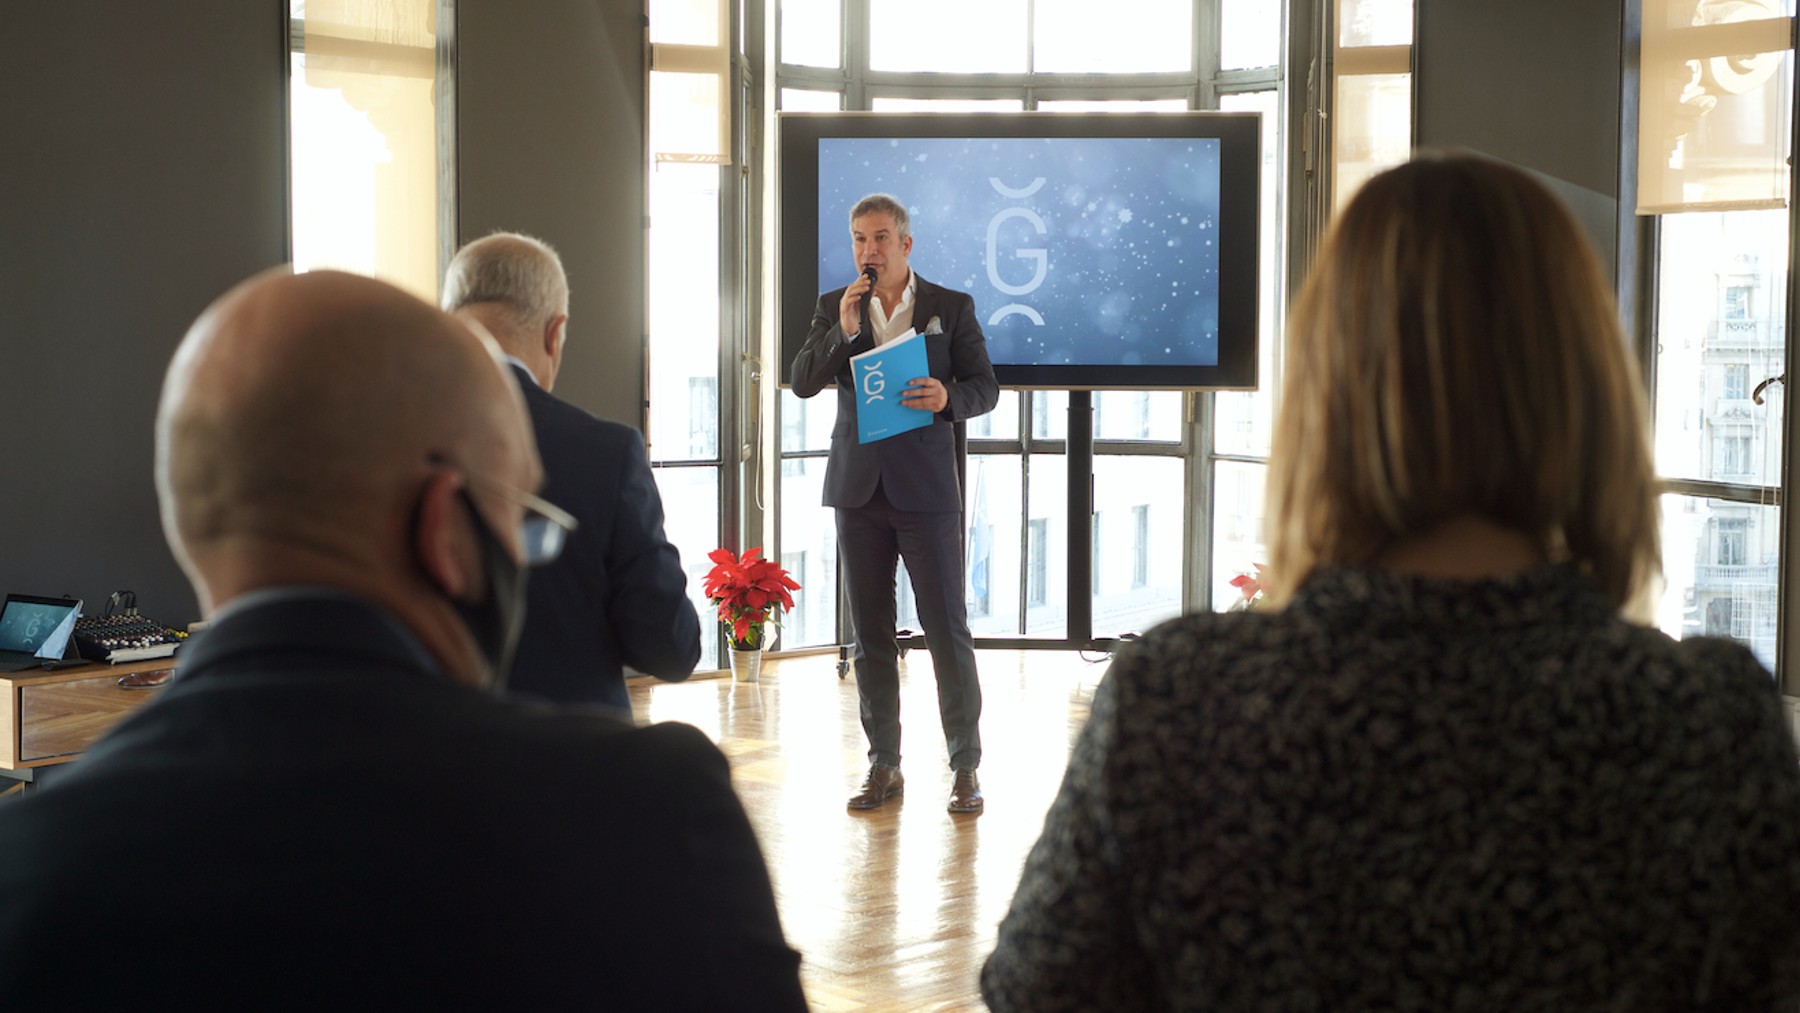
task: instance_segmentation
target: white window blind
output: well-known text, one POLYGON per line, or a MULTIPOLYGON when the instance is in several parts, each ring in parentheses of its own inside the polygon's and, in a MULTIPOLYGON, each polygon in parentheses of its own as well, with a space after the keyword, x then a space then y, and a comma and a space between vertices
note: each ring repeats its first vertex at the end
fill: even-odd
POLYGON ((650 147, 652 162, 730 164, 731 61, 726 0, 651 0, 649 11, 651 30, 650 61, 650 147))
POLYGON ((338 268, 383 278, 435 303, 439 286, 437 118, 435 100, 436 0, 306 0, 302 13, 293 92, 293 172, 294 261, 297 269, 338 268))
POLYGON ((1791 0, 1643 0, 1639 127, 1639 214, 1786 207, 1789 187, 1788 159, 1792 120, 1794 24, 1791 0))

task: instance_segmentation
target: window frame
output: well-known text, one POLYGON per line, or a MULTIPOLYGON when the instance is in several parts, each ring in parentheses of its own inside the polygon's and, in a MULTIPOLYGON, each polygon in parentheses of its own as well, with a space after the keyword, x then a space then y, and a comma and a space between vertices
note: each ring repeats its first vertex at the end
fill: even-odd
MULTIPOLYGON (((848 0, 840 5, 841 57, 838 67, 824 68, 780 63, 778 52, 771 52, 772 79, 766 91, 776 103, 785 89, 840 93, 843 110, 870 109, 876 98, 1017 100, 1026 111, 1055 100, 1179 100, 1189 109, 1217 109, 1222 94, 1273 91, 1278 116, 1286 118, 1290 94, 1283 66, 1220 70, 1218 4, 1194 0, 1188 71, 1142 74, 1056 74, 1040 73, 970 74, 879 71, 868 67, 869 17, 866 4, 848 0)), ((1209 488, 1214 459, 1209 431, 1211 395, 1180 391, 1180 420, 1174 432, 1157 439, 1091 439, 1093 461, 1112 455, 1146 455, 1179 458, 1183 463, 1181 490, 1168 504, 1182 514, 1185 546, 1179 609, 1211 608, 1211 507, 1195 500, 1209 488)), ((1030 389, 1020 395, 1017 435, 1004 439, 968 438, 967 453, 1015 457, 1022 463, 1020 519, 1028 529, 1021 541, 1030 543, 1030 461, 1034 455, 1070 455, 1067 439, 1034 436, 1033 415, 1049 408, 1049 397, 1030 389)), ((1032 576, 1029 543, 1020 554, 1019 597, 1020 630, 1015 637, 977 637, 977 646, 1082 647, 1100 644, 1090 630, 1073 629, 1061 640, 1026 634, 1032 576)), ((1092 623, 1093 587, 1099 585, 1101 567, 1090 565, 1084 579, 1071 564, 1067 592, 1069 626, 1092 623)), ((1096 547, 1088 525, 1068 524, 1071 553, 1088 554, 1096 547), (1087 537, 1075 539, 1078 526, 1087 537)), ((769 0, 770 37, 778 50, 782 12, 779 3, 769 0)), ((772 451, 783 459, 819 455, 822 451, 785 452, 778 444, 772 451)), ((1278 48, 1285 66, 1293 50, 1284 31, 1278 48)), ((1009 613, 1012 604, 990 599, 990 612, 1009 613)), ((1292 244, 1286 235, 1264 237, 1285 251, 1292 244)), ((1279 269, 1268 282, 1282 287, 1287 271, 1279 269)), ((1277 230, 1293 221, 1285 210, 1277 217, 1277 230)), ((1285 123, 1276 133, 1290 149, 1285 123)), ((777 490, 776 514, 785 509, 777 490)), ((1090 494, 1089 515, 1097 509, 1090 494)), ((1033 64, 1028 41, 1027 68, 1033 64)))

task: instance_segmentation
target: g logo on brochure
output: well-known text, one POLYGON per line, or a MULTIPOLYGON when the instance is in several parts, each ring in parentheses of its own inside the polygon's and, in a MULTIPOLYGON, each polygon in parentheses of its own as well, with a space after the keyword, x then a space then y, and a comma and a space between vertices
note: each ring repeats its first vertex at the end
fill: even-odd
POLYGON ((862 385, 866 403, 870 403, 880 400, 884 400, 885 381, 881 361, 872 362, 864 375, 862 385))

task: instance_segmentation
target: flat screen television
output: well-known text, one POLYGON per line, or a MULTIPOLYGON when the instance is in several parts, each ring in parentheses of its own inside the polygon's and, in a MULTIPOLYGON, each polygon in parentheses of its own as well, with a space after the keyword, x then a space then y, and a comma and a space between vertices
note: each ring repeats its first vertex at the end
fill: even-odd
POLYGON ((807 334, 818 297, 855 279, 847 212, 870 193, 890 193, 908 208, 914 244, 909 263, 922 278, 972 294, 998 380, 1006 387, 1066 389, 1251 389, 1257 385, 1259 113, 782 113, 779 118, 778 326, 783 384, 807 334))

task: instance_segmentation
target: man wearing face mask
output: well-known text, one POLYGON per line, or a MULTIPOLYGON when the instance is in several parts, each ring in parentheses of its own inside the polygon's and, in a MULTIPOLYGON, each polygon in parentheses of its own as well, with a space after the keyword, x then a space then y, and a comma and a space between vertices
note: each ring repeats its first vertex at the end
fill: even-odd
POLYGON ((447 315, 383 283, 346 274, 269 272, 238 286, 201 315, 175 354, 158 411, 155 473, 165 531, 209 618, 168 687, 94 747, 70 774, 0 813, 0 995, 7 1010, 156 1008, 174 999, 194 1008, 804 1009, 796 955, 783 941, 767 873, 722 755, 698 730, 549 711, 492 694, 518 632, 526 568, 554 557, 571 519, 535 494, 542 475, 518 391, 489 343, 447 315), (94 972, 70 973, 69 953, 93 955, 94 972))

